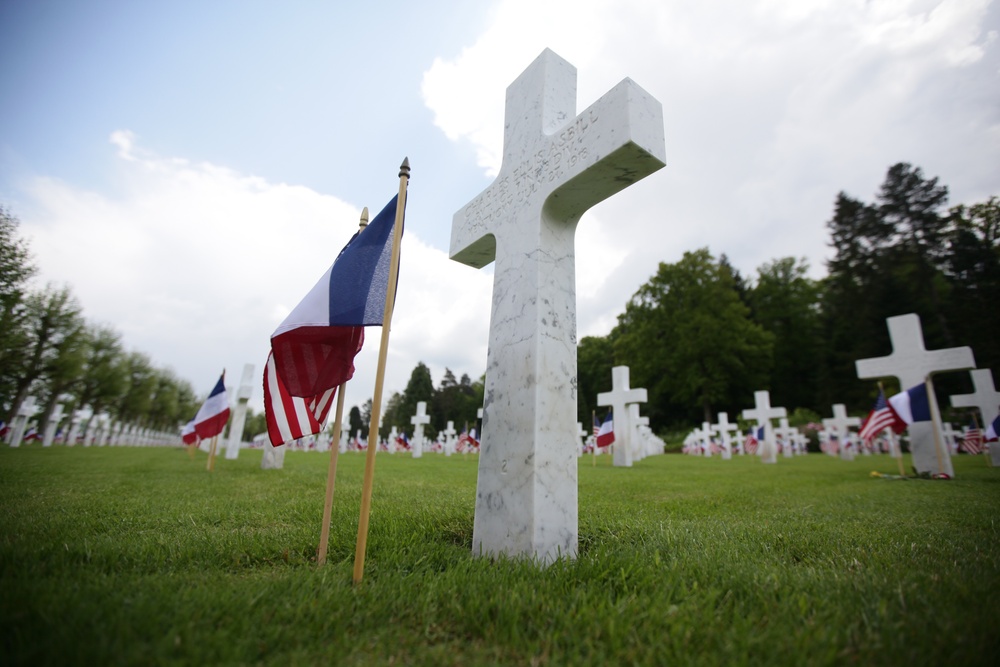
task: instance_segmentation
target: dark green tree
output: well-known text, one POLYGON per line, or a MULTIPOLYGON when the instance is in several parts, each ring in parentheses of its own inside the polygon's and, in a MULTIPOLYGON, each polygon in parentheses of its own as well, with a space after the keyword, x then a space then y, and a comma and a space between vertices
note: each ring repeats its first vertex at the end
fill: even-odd
POLYGON ((35 273, 27 243, 18 233, 19 220, 4 207, 0 205, 0 415, 6 415, 17 392, 16 387, 27 351, 29 333, 26 324, 26 306, 25 301, 28 281, 35 273))
POLYGON ((754 390, 767 386, 774 337, 750 319, 749 309, 742 303, 733 283, 732 273, 720 265, 706 248, 686 253, 677 264, 661 263, 658 271, 631 299, 615 330, 615 363, 629 365, 633 386, 645 386, 649 392, 648 415, 654 431, 676 421, 689 422, 693 417, 711 421, 716 407, 742 404, 754 390))
POLYGON ((585 337, 581 339, 577 349, 577 364, 578 420, 586 426, 590 426, 592 417, 596 412, 602 415, 606 408, 597 407, 597 394, 611 390, 611 369, 614 365, 614 350, 611 336, 603 337, 585 337))
POLYGON ((774 336, 774 348, 770 387, 773 405, 819 409, 818 396, 817 368, 820 357, 821 327, 818 283, 808 277, 808 265, 805 259, 797 260, 790 257, 767 263, 758 269, 757 281, 748 294, 753 320, 774 336))

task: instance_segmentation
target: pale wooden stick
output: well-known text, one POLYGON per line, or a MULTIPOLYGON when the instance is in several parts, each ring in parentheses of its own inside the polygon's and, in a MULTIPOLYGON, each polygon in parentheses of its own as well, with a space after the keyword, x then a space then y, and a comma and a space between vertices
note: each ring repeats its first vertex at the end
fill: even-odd
POLYGON ((211 472, 215 471, 214 470, 214 463, 216 447, 218 435, 215 436, 214 435, 210 444, 209 455, 206 466, 206 469, 211 472))
POLYGON ((331 448, 321 533, 316 565, 321 566, 325 564, 326 560, 332 511, 332 507, 341 433, 341 422, 343 414, 345 382, 338 387, 338 394, 332 446, 331 448))
POLYGON ((393 243, 390 263, 386 298, 382 326, 382 331, 370 421, 370 426, 362 493, 353 577, 354 584, 360 583, 363 576, 373 481, 375 456, 378 443, 378 424, 380 417, 381 403, 390 328, 394 304, 398 271, 399 258, 408 179, 410 170, 408 159, 404 158, 399 174, 400 179, 394 227, 393 243))

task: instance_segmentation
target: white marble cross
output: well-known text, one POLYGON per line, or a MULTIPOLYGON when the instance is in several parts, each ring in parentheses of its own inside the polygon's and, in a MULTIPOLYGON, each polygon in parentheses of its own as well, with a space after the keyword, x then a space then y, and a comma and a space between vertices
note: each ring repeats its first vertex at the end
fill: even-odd
POLYGON ((776 436, 781 439, 782 447, 782 454, 785 458, 793 456, 794 450, 794 436, 798 433, 798 429, 790 426, 787 418, 783 417, 779 419, 779 426, 775 431, 776 436))
POLYGON ((720 412, 718 415, 718 423, 710 425, 713 431, 720 436, 722 451, 722 458, 727 460, 731 459, 733 438, 731 436, 731 432, 739 433, 739 425, 729 423, 727 412, 720 412))
POLYGON ((647 390, 643 388, 630 388, 629 366, 617 366, 612 368, 612 388, 610 392, 599 393, 597 397, 597 406, 602 407, 612 407, 614 433, 615 439, 613 445, 613 466, 631 467, 633 459, 630 435, 632 431, 628 417, 628 405, 647 401, 647 390))
POLYGON ((578 449, 577 448, 578 457, 582 457, 584 449, 586 445, 586 439, 590 434, 590 432, 583 428, 582 422, 577 422, 578 449))
POLYGON ((788 413, 784 407, 771 407, 770 402, 769 391, 755 391, 755 408, 743 410, 742 415, 744 419, 754 419, 758 426, 764 426, 764 437, 758 448, 758 453, 763 463, 776 463, 776 448, 774 432, 771 419, 786 417, 788 413))
POLYGON ((1000 411, 1000 391, 996 390, 991 369, 977 369, 970 372, 974 386, 973 394, 951 395, 951 404, 953 408, 975 408, 979 410, 980 416, 980 427, 984 431, 1000 411))
POLYGON ((247 412, 247 406, 252 394, 254 375, 254 364, 246 363, 244 367, 240 383, 235 398, 235 405, 229 427, 229 435, 227 443, 225 459, 229 460, 238 459, 247 412))
POLYGON ((57 403, 52 413, 49 417, 43 437, 42 442, 42 447, 50 447, 53 443, 56 431, 63 416, 63 404, 57 403))
POLYGON ((411 444, 412 458, 421 458, 424 444, 424 439, 423 432, 424 426, 430 422, 430 416, 426 414, 426 402, 420 400, 416 407, 416 414, 410 419, 411 423, 414 427, 414 435, 411 444))
POLYGON ((448 421, 446 429, 443 432, 445 436, 444 447, 444 452, 446 456, 450 456, 455 451, 456 443, 456 432, 453 421, 448 421))
POLYGON ((944 473, 953 477, 954 472, 948 452, 937 449, 936 440, 941 437, 940 431, 935 435, 935 423, 940 430, 941 420, 933 388, 932 375, 936 372, 972 369, 976 367, 971 347, 960 347, 929 351, 925 347, 919 315, 914 314, 886 318, 893 350, 890 356, 855 361, 859 379, 871 379, 883 377, 896 377, 903 391, 927 381, 932 422, 915 422, 908 427, 913 465, 917 472, 944 473))
POLYGON ((528 556, 545 564, 561 556, 575 558, 578 541, 578 488, 574 430, 577 407, 575 261, 574 237, 578 219, 591 207, 665 165, 664 131, 661 104, 627 78, 580 114, 576 115, 576 70, 548 48, 507 88, 503 163, 494 183, 454 215, 450 251, 452 259, 479 268, 496 260, 487 365, 484 412, 473 538, 474 555, 528 556))
POLYGON ((835 404, 832 406, 833 418, 823 418, 822 423, 828 430, 837 434, 840 445, 840 453, 842 459, 849 460, 853 460, 852 438, 850 428, 852 426, 860 427, 861 423, 861 418, 847 416, 846 407, 844 404, 835 404))
POLYGON ((27 426, 27 422, 36 411, 37 406, 33 396, 27 396, 22 402, 13 420, 8 437, 8 442, 11 447, 19 447, 22 442, 27 426))
POLYGON ((953 425, 949 422, 944 422, 942 425, 942 431, 943 443, 947 447, 949 452, 953 454, 957 453, 958 442, 964 434, 963 431, 954 429, 953 425))

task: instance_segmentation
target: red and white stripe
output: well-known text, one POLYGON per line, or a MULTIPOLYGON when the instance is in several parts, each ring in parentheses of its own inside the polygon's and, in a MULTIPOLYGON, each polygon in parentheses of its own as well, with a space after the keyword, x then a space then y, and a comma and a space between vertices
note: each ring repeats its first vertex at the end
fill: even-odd
POLYGON ((280 446, 286 443, 309 435, 318 434, 323 428, 335 395, 336 387, 331 388, 318 395, 306 398, 290 396, 275 368, 273 355, 269 354, 264 373, 264 393, 265 413, 268 432, 272 446, 280 446))

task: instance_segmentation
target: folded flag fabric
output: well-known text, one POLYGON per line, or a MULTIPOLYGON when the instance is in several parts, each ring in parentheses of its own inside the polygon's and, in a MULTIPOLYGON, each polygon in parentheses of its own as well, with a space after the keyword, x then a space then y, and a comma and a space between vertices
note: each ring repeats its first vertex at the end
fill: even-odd
POLYGON ((310 398, 318 396, 350 379, 354 371, 353 360, 363 347, 363 326, 382 325, 390 269, 393 232, 398 194, 383 209, 367 227, 352 238, 313 288, 271 335, 271 345, 275 369, 291 396, 310 398))
MULTIPOLYGON (((273 354, 269 354, 264 372, 263 381, 266 426, 271 444, 276 447, 297 439, 320 433, 323 428, 335 395, 336 387, 331 388, 315 396, 309 397, 292 396, 287 390, 280 376, 276 371, 273 354)), ((353 363, 351 367, 353 374, 353 363)))
POLYGON ((860 430, 859 435, 865 445, 869 445, 875 438, 887 428, 893 428, 899 423, 895 413, 889 405, 881 388, 875 403, 860 430))
POLYGON ((229 403, 224 383, 225 372, 223 372, 216 385, 200 408, 194 419, 195 432, 200 439, 205 440, 219 435, 224 429, 230 415, 229 403))
POLYGON ((760 438, 763 438, 763 427, 758 431, 757 431, 751 427, 748 432, 744 442, 744 450, 747 454, 751 455, 756 453, 759 445, 759 439, 757 435, 758 432, 760 433, 760 438))
POLYGON ((613 413, 609 410, 602 423, 599 429, 596 440, 598 447, 607 447, 615 442, 613 419, 613 413))
POLYGON ((984 439, 982 431, 974 424, 967 428, 963 436, 961 443, 962 450, 970 454, 977 455, 982 453, 984 445, 984 439))
POLYGON ((191 419, 184 427, 181 434, 182 442, 187 445, 194 444, 198 439, 194 424, 194 419, 191 419))
POLYGON ((895 432, 900 433, 909 425, 916 422, 931 421, 930 407, 926 383, 922 383, 897 394, 890 398, 888 402, 897 419, 893 427, 895 432))

